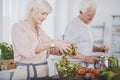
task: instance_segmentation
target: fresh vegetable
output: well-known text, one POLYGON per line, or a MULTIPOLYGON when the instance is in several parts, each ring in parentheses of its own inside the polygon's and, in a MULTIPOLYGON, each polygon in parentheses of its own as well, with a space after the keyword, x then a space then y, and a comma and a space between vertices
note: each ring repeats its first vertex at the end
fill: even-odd
POLYGON ((94 79, 95 77, 99 77, 101 73, 99 69, 94 69, 83 67, 84 68, 79 68, 78 70, 78 74, 81 75, 85 75, 85 78, 88 79, 94 79))
POLYGON ((110 57, 109 60, 111 62, 110 66, 111 64, 111 67, 116 68, 118 68, 119 64, 118 58, 116 57, 110 57))
POLYGON ((85 76, 86 79, 90 79, 90 73, 86 73, 85 76))
POLYGON ((79 68, 78 70, 78 74, 81 75, 82 75, 86 73, 86 68, 79 68))
POLYGON ((70 49, 72 50, 70 51, 65 52, 64 50, 65 56, 73 56, 79 53, 77 51, 77 46, 75 44, 71 44, 70 49))
POLYGON ((58 72, 59 76, 61 80, 70 80, 76 76, 78 68, 78 65, 76 64, 74 64, 68 60, 65 56, 62 56, 61 60, 59 61, 61 62, 58 62, 54 65, 56 65, 56 68, 58 72))
POLYGON ((95 68, 94 73, 96 77, 100 76, 101 73, 100 70, 96 69, 95 68))

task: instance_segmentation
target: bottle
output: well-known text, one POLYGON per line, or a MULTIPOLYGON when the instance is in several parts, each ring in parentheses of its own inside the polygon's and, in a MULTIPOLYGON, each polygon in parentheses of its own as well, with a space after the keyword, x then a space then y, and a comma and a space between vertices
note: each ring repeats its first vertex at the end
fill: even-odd
POLYGON ((105 66, 108 67, 109 67, 108 57, 107 56, 103 59, 105 59, 105 66))

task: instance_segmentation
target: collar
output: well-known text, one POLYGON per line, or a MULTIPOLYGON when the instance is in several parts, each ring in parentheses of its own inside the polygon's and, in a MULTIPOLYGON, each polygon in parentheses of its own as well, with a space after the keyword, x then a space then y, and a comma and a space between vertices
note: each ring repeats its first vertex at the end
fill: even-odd
POLYGON ((86 24, 78 17, 77 16, 78 21, 82 23, 83 25, 88 27, 88 24, 86 24))

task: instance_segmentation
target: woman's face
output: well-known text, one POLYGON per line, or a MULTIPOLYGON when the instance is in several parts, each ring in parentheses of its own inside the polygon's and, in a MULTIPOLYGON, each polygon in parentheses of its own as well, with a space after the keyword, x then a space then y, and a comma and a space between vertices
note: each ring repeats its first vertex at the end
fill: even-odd
POLYGON ((43 21, 47 18, 48 13, 46 12, 41 11, 38 9, 33 9, 31 12, 31 16, 33 21, 35 25, 41 25, 43 21))

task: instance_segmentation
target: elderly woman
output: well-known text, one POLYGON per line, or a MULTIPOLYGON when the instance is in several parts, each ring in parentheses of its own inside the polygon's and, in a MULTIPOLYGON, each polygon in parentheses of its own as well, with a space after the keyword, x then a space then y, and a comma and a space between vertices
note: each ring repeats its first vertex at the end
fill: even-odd
POLYGON ((71 45, 71 42, 66 41, 62 40, 51 40, 44 32, 40 27, 40 26, 45 19, 46 19, 48 15, 52 10, 51 6, 49 4, 46 0, 32 0, 29 5, 28 8, 28 15, 26 19, 18 22, 19 23, 14 24, 12 30, 12 37, 14 52, 14 58, 18 66, 17 67, 14 73, 12 80, 31 80, 31 79, 35 80, 42 79, 44 80, 44 76, 45 78, 48 74, 48 70, 47 61, 46 61, 48 53, 52 53, 51 52, 57 55, 59 55, 63 50, 66 51, 70 50, 69 46, 71 45))

